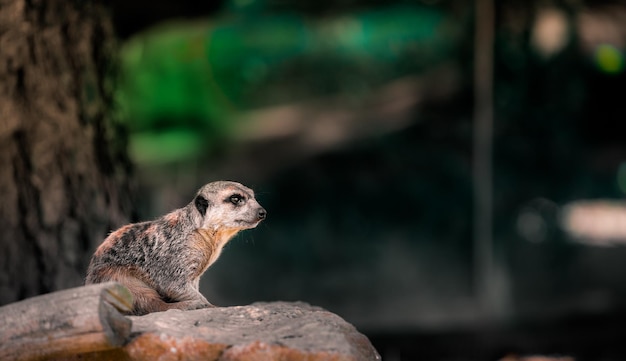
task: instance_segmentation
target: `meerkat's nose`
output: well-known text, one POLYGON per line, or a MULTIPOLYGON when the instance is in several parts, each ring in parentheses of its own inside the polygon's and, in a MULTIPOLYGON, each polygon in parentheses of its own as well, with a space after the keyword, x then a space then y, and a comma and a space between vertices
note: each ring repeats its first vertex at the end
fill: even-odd
POLYGON ((265 209, 264 208, 260 208, 258 211, 258 218, 261 220, 265 219, 267 215, 267 213, 265 209))

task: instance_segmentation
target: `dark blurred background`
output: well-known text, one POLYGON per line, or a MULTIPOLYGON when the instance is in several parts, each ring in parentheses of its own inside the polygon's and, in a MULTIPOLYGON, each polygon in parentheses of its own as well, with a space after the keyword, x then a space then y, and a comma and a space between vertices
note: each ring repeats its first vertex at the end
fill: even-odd
POLYGON ((626 360, 626 350, 621 335, 626 316, 626 108, 626 5, 622 1, 496 1, 493 16, 479 13, 474 2, 455 0, 321 0, 115 1, 108 2, 119 47, 119 60, 113 100, 114 112, 128 133, 128 150, 138 191, 134 204, 135 220, 154 218, 188 203, 199 186, 216 179, 234 179, 252 188, 270 216, 259 228, 239 234, 203 278, 200 288, 212 303, 225 306, 277 300, 304 301, 336 312, 368 336, 385 360, 495 360, 533 354, 573 356, 577 360, 626 360), (475 84, 484 81, 491 86, 493 122, 480 123, 475 84), (474 65, 481 40, 494 52, 485 54, 493 66, 493 83, 474 65), (493 39, 475 37, 477 27, 494 22, 493 39), (485 161, 486 172, 476 172, 475 163, 485 161), (486 150, 478 159, 476 149, 486 150))

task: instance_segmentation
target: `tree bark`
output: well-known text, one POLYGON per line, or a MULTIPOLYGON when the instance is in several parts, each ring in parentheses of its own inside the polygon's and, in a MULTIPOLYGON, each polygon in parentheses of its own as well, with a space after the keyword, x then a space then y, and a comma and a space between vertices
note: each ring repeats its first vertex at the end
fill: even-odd
POLYGON ((89 1, 36 0, 0 0, 0 201, 0 305, 35 295, 82 284, 85 270, 92 252, 110 230, 128 221, 130 167, 125 152, 125 137, 119 125, 114 122, 108 112, 111 101, 115 45, 110 16, 98 2, 89 1))

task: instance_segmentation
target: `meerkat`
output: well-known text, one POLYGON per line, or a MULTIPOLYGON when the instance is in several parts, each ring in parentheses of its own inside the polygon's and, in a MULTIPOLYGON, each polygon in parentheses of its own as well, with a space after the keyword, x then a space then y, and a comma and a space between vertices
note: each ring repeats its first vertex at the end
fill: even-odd
POLYGON ((204 185, 189 204, 155 220, 127 225, 111 233, 97 249, 92 257, 87 271, 86 284, 116 281, 127 287, 134 297, 132 315, 139 315, 171 309, 187 310, 210 307, 214 307, 199 291, 199 281, 201 276, 218 258, 225 244, 239 231, 256 227, 267 215, 266 210, 258 203, 252 190, 239 183, 228 181, 219 181, 204 185))

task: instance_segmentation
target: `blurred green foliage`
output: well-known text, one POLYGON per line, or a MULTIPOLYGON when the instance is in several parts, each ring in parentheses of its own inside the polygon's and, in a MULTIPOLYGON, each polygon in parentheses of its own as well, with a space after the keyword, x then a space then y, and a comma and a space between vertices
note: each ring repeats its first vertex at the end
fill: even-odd
MULTIPOLYGON (((374 327, 423 324, 434 314, 444 315, 434 323, 472 319, 474 289, 472 169, 472 23, 459 20, 459 13, 470 17, 472 3, 461 4, 455 10, 395 3, 340 13, 334 10, 316 18, 303 13, 265 8, 265 0, 233 0, 222 15, 205 21, 175 23, 155 27, 125 43, 122 55, 123 77, 117 96, 131 131, 131 152, 140 166, 153 165, 162 172, 143 172, 145 178, 160 179, 162 188, 154 192, 164 211, 173 207, 161 189, 180 187, 172 192, 178 197, 186 175, 194 186, 216 174, 204 164, 215 165, 219 161, 203 162, 197 155, 212 153, 225 143, 240 113, 256 108, 303 101, 341 93, 341 99, 362 99, 390 80, 426 71, 444 61, 460 73, 455 94, 421 103, 410 126, 393 134, 368 138, 299 160, 248 184, 271 215, 257 230, 242 233, 202 281, 218 304, 242 304, 260 300, 304 300, 327 307, 350 319, 374 327), (161 167, 164 163, 181 162, 198 159, 201 166, 161 167)), ((575 16, 565 16, 570 31, 560 49, 546 56, 532 41, 536 2, 499 3, 494 58, 494 251, 501 266, 502 294, 511 305, 511 317, 554 317, 573 310, 597 312, 625 304, 626 293, 621 276, 625 250, 593 249, 570 242, 559 226, 560 208, 573 200, 589 198, 623 198, 626 188, 623 109, 624 55, 619 45, 604 43, 583 50, 575 16)), ((304 2, 294 6, 323 8, 320 4, 304 2)), ((430 82, 424 86, 424 93, 436 91, 430 82)))
POLYGON ((596 49, 595 57, 596 65, 600 70, 606 73, 613 74, 618 74, 624 70, 624 56, 620 50, 613 46, 609 44, 603 44, 596 49))
POLYGON ((445 22, 443 13, 433 7, 397 5, 322 19, 313 19, 294 12, 285 12, 248 15, 244 12, 225 14, 215 19, 198 22, 181 22, 158 26, 134 37, 124 44, 121 54, 121 78, 116 95, 122 119, 126 119, 131 133, 131 155, 135 161, 147 164, 186 160, 215 149, 228 134, 237 114, 253 108, 298 101, 327 94, 346 93, 363 96, 380 84, 403 75, 418 72, 450 57, 455 46, 451 38, 454 28, 445 22))

